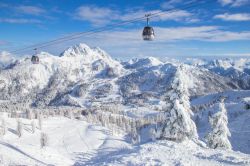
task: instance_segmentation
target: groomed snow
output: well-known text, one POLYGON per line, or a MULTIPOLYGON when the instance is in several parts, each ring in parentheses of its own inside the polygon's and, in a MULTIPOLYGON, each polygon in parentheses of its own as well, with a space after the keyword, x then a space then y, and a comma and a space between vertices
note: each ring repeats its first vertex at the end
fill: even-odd
POLYGON ((22 119, 24 126, 23 136, 20 139, 16 134, 16 119, 9 118, 5 118, 8 126, 8 133, 2 138, 0 138, 0 160, 3 165, 39 165, 56 165, 60 166, 81 165, 115 165, 113 166, 122 165, 193 165, 250 165, 250 155, 243 154, 239 152, 207 149, 187 140, 182 143, 176 143, 169 141, 163 141, 149 142, 139 145, 131 145, 128 140, 124 138, 123 134, 112 136, 110 131, 107 129, 96 125, 92 125, 82 120, 75 120, 62 117, 52 117, 43 120, 43 132, 48 134, 49 146, 42 148, 40 146, 40 129, 36 130, 35 134, 31 133, 30 120, 22 119))

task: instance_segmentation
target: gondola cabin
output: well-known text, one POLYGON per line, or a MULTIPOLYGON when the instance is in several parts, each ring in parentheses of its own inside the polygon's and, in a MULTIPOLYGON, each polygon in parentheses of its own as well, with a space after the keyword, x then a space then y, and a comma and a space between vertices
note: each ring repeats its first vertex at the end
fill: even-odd
POLYGON ((39 64, 39 57, 35 55, 33 55, 31 59, 31 62, 34 64, 39 64))
POLYGON ((145 15, 147 18, 147 24, 144 28, 142 34, 143 40, 147 41, 151 41, 154 40, 155 36, 154 30, 153 27, 149 26, 149 18, 150 14, 145 15))

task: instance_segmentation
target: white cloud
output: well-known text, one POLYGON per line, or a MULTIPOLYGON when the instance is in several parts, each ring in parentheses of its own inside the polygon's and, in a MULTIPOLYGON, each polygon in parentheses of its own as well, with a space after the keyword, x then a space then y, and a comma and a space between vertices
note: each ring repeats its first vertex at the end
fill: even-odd
MULTIPOLYGON (((4 3, 0 2, 0 8, 2 8, 9 9, 9 10, 17 12, 22 14, 35 15, 35 16, 42 15, 46 14, 47 12, 46 10, 40 7, 28 5, 14 5, 6 3, 4 3)), ((53 11, 53 8, 52 9, 53 11)))
POLYGON ((241 13, 233 14, 225 13, 223 14, 215 15, 214 18, 223 20, 228 21, 249 21, 250 19, 250 14, 248 13, 241 13))
MULTIPOLYGON (((219 27, 215 26, 202 26, 198 27, 175 27, 171 28, 155 27, 156 38, 154 42, 169 42, 185 40, 194 40, 203 41, 220 42, 232 41, 241 40, 250 40, 250 31, 244 32, 239 32, 225 31, 219 27)), ((141 30, 135 29, 134 30, 124 31, 115 31, 111 33, 110 32, 106 32, 96 36, 101 40, 110 40, 109 44, 118 44, 120 40, 124 45, 128 40, 131 42, 143 42, 141 38, 141 30)))
POLYGON ((0 68, 6 66, 15 61, 15 57, 9 53, 5 51, 1 51, 3 52, 0 52, 0 68))
POLYGON ((250 40, 250 32, 237 32, 225 31, 215 26, 202 26, 198 27, 189 27, 169 28, 156 28, 156 33, 158 30, 158 33, 162 35, 159 36, 159 40, 164 41, 183 40, 195 40, 204 41, 223 42, 227 41, 244 40, 250 40))
POLYGON ((173 8, 175 4, 177 4, 183 1, 184 0, 168 0, 170 1, 166 1, 161 4, 161 8, 166 9, 173 8))
POLYGON ((234 0, 219 0, 219 1, 223 6, 227 5, 232 4, 234 0))
POLYGON ((39 7, 34 6, 30 6, 20 5, 22 6, 17 6, 15 9, 19 12, 24 14, 37 15, 37 16, 40 15, 47 13, 45 12, 47 11, 39 7))
MULTIPOLYGON (((41 16, 46 16, 46 11, 43 9, 38 7, 32 6, 23 6, 25 5, 12 7, 9 5, 5 4, 4 8, 9 8, 15 12, 21 13, 23 14, 27 14, 37 16, 43 15, 41 16)), ((36 23, 41 23, 43 22, 37 19, 29 18, 12 18, 6 17, 4 18, 0 18, 0 23, 6 23, 19 24, 36 23)))
POLYGON ((110 22, 110 20, 116 19, 117 15, 117 12, 111 9, 107 8, 98 7, 94 6, 82 6, 76 9, 76 13, 75 18, 81 20, 88 21, 95 25, 99 25, 106 24, 110 22))
POLYGON ((5 16, 3 16, 0 18, 0 22, 11 23, 23 24, 30 23, 43 23, 44 18, 47 19, 51 20, 55 20, 57 18, 51 15, 51 13, 57 13, 61 12, 62 15, 62 13, 60 10, 55 7, 50 8, 50 10, 46 10, 45 8, 36 6, 26 5, 21 5, 22 3, 19 5, 16 4, 16 5, 9 3, 1 3, 0 1, 0 7, 4 12, 9 14, 5 16), (42 16, 43 18, 43 20, 39 20, 41 19, 42 16))
MULTIPOLYGON (((158 13, 162 11, 160 10, 153 10, 149 11, 141 10, 128 10, 126 14, 122 14, 120 11, 114 10, 110 8, 105 8, 93 6, 82 6, 78 8, 77 7, 74 18, 80 20, 88 21, 94 25, 99 25, 97 26, 104 25, 116 21, 124 21, 142 17, 149 13, 158 13)), ((175 10, 175 11, 162 14, 157 17, 152 18, 152 21, 162 21, 169 20, 180 21, 184 21, 193 22, 198 20, 193 15, 193 14, 187 11, 183 10, 175 10)))
POLYGON ((19 24, 34 23, 41 23, 41 21, 36 19, 31 19, 17 18, 0 18, 0 23, 8 23, 19 24))
MULTIPOLYGON (((169 47, 177 42, 188 41, 194 41, 217 42, 224 42, 244 40, 250 40, 250 31, 246 32, 239 32, 225 31, 221 28, 216 26, 199 26, 197 27, 176 27, 168 28, 158 27, 154 27, 156 36, 155 40, 151 42, 146 42, 142 40, 142 29, 118 30, 110 32, 110 31, 88 36, 84 36, 84 38, 74 41, 74 43, 78 43, 83 41, 90 45, 95 46, 99 46, 103 48, 115 56, 129 56, 141 54, 150 55, 152 56, 157 55, 162 55, 167 52, 169 47)), ((63 47, 67 47, 70 43, 65 43, 63 47)), ((51 50, 55 50, 52 47, 51 50)), ((176 49, 182 49, 181 47, 176 49)))
POLYGON ((227 56, 234 57, 245 57, 243 56, 247 57, 250 56, 250 53, 231 53, 227 52, 229 53, 203 53, 204 56, 225 56, 229 57, 227 56))
MULTIPOLYGON (((138 55, 149 56, 154 56, 163 57, 194 55, 202 55, 206 53, 218 53, 217 51, 215 49, 221 48, 222 49, 219 53, 225 53, 223 52, 229 53, 233 51, 236 53, 239 51, 237 47, 230 49, 226 48, 224 42, 230 42, 230 44, 233 40, 236 44, 238 40, 239 41, 250 41, 250 31, 244 31, 240 32, 228 31, 222 27, 214 26, 196 26, 192 27, 187 26, 183 27, 172 27, 168 28, 164 27, 154 27, 156 36, 155 40, 151 42, 143 41, 142 36, 142 28, 138 29, 123 29, 108 31, 91 35, 85 35, 78 39, 53 45, 46 48, 42 49, 42 51, 47 51, 53 54, 57 54, 61 53, 64 49, 71 45, 77 44, 83 42, 93 47, 97 46, 103 49, 112 55, 114 58, 123 59, 123 60, 138 57, 138 55), (200 41, 208 43, 196 46, 193 41, 200 41), (213 47, 209 44, 216 43, 213 47)), ((248 53, 250 49, 243 50, 248 53)))
POLYGON ((218 0, 222 5, 223 6, 229 5, 233 7, 237 7, 248 4, 250 1, 250 0, 218 0))
MULTIPOLYGON (((151 21, 163 21, 170 20, 179 21, 186 20, 190 20, 194 19, 192 13, 190 13, 184 10, 176 10, 176 11, 165 13, 167 14, 163 14, 156 17, 152 17, 151 21)), ((118 19, 123 21, 132 19, 137 18, 141 16, 145 16, 145 14, 151 13, 151 14, 155 13, 159 13, 162 11, 160 10, 156 10, 148 11, 140 10, 138 11, 132 11, 127 14, 119 16, 118 19)))
POLYGON ((159 16, 160 20, 169 20, 180 21, 185 20, 189 22, 193 22, 199 20, 195 18, 192 13, 188 12, 184 10, 176 10, 178 11, 170 12, 167 14, 161 15, 159 16))
POLYGON ((235 1, 232 5, 233 7, 237 7, 245 5, 249 3, 250 1, 248 0, 235 0, 235 1))

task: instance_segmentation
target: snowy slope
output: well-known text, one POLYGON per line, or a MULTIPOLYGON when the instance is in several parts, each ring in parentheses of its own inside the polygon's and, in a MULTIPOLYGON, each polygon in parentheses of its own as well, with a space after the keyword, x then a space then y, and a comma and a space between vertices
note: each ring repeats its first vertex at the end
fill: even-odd
POLYGON ((0 162, 5 165, 9 164, 13 165, 17 164, 28 165, 58 165, 62 166, 77 165, 162 165, 250 165, 250 156, 238 152, 219 150, 213 150, 201 147, 190 141, 186 141, 182 143, 176 143, 169 141, 162 141, 150 142, 140 145, 132 145, 124 138, 122 134, 112 136, 109 130, 100 126, 92 125, 82 121, 59 117, 52 117, 54 118, 45 119, 43 132, 48 133, 49 146, 47 147, 41 148, 39 143, 40 135, 40 129, 36 130, 35 134, 30 133, 30 125, 31 121, 26 119, 21 119, 25 124, 23 136, 19 139, 15 132, 16 123, 15 119, 7 118, 8 133, 2 138, 0 138, 0 162))
MULTIPOLYGON (((56 165, 65 165, 82 164, 85 160, 89 159, 93 155, 95 155, 96 151, 102 147, 104 143, 108 142, 112 139, 117 139, 117 138, 107 133, 106 129, 99 126, 94 126, 83 121, 72 120, 65 118, 60 117, 56 118, 50 118, 45 120, 44 123, 43 132, 48 133, 48 138, 49 146, 44 148, 40 148, 40 132, 38 128, 34 134, 31 133, 31 121, 26 119, 22 119, 22 122, 25 123, 23 136, 20 138, 16 135, 15 131, 16 119, 8 119, 7 124, 9 132, 2 138, 0 138, 0 159, 2 156, 3 160, 2 163, 8 164, 13 163, 11 164, 40 165, 47 165, 51 164, 56 165)), ((117 146, 123 146, 125 147, 129 145, 124 142, 118 140, 112 142, 117 146)))
POLYGON ((250 110, 246 108, 246 103, 250 104, 248 100, 250 95, 250 91, 228 91, 226 92, 218 93, 197 98, 192 101, 192 106, 197 108, 201 107, 201 109, 197 110, 195 120, 199 131, 200 139, 203 139, 208 132, 209 128, 208 116, 218 111, 218 103, 221 96, 226 97, 225 101, 226 107, 228 111, 227 112, 229 120, 229 129, 232 135, 230 139, 234 151, 239 151, 250 154, 250 110))

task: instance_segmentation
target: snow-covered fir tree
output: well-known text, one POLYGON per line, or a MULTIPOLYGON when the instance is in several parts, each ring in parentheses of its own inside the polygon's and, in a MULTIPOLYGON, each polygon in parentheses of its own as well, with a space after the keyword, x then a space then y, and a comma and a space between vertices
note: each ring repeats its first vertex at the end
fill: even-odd
POLYGON ((209 147, 212 148, 217 149, 215 148, 230 149, 232 148, 230 142, 228 138, 229 136, 230 138, 231 134, 229 130, 227 125, 228 123, 227 111, 225 107, 224 100, 223 98, 219 105, 219 111, 210 117, 209 116, 209 121, 211 125, 211 130, 207 136, 206 135, 206 140, 207 142, 209 147))
POLYGON ((38 121, 39 129, 42 130, 43 116, 42 112, 41 112, 39 113, 38 114, 38 121))
POLYGON ((33 119, 31 123, 32 133, 35 133, 36 127, 34 120, 33 119))
POLYGON ((5 135, 7 131, 7 128, 6 123, 4 117, 1 121, 2 133, 0 134, 5 135))
POLYGON ((72 110, 68 110, 67 112, 68 116, 68 118, 73 119, 74 119, 74 112, 72 110))
POLYGON ((46 147, 44 146, 48 146, 48 135, 46 133, 42 132, 41 135, 40 140, 41 148, 46 147))
POLYGON ((166 117, 163 123, 161 138, 176 141, 182 141, 187 138, 190 139, 197 139, 198 137, 196 126, 191 117, 193 114, 191 110, 189 99, 189 94, 185 82, 188 78, 184 73, 184 68, 183 66, 179 66, 176 71, 175 76, 172 82, 170 87, 167 92, 165 96, 166 105, 165 112, 166 117))
POLYGON ((17 122, 17 134, 20 138, 22 136, 23 132, 23 125, 20 119, 18 119, 17 122))
POLYGON ((132 144, 139 144, 141 142, 140 135, 139 131, 138 130, 139 126, 137 126, 138 124, 134 119, 131 124, 131 134, 130 132, 131 140, 132 144))
POLYGON ((140 134, 139 134, 137 130, 133 130, 130 134, 131 138, 131 141, 133 145, 138 144, 141 142, 140 134))
POLYGON ((32 110, 28 109, 27 110, 26 112, 27 116, 28 119, 33 119, 33 114, 32 110))
POLYGON ((155 141, 156 139, 156 129, 154 128, 150 128, 150 129, 149 133, 152 141, 155 141))

